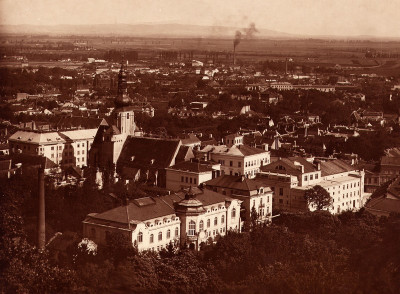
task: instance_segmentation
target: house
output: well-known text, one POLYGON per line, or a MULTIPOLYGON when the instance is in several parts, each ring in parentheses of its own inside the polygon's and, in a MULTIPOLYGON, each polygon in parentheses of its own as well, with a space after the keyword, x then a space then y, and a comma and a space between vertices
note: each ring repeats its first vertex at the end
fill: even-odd
POLYGON ((224 235, 231 230, 240 231, 241 224, 240 213, 240 200, 234 199, 207 189, 191 189, 173 194, 157 197, 146 197, 130 201, 127 206, 121 206, 102 213, 90 213, 83 222, 83 236, 103 245, 111 233, 120 232, 136 246, 139 251, 148 250, 159 251, 172 242, 175 246, 188 246, 198 250, 202 243, 206 243, 210 237, 212 240, 224 235))
POLYGON ((332 205, 327 209, 332 213, 339 213, 345 210, 357 210, 364 206, 365 201, 364 188, 364 179, 365 175, 364 171, 357 170, 343 161, 338 159, 325 161, 317 161, 311 162, 301 157, 290 157, 286 158, 281 158, 274 162, 264 167, 258 177, 264 181, 274 191, 273 202, 274 209, 279 209, 291 211, 301 211, 314 210, 315 208, 308 205, 304 197, 307 190, 319 184, 328 191, 332 198, 332 205))
POLYGON ((191 186, 198 186, 205 182, 214 178, 220 175, 220 164, 217 164, 209 162, 202 162, 186 161, 178 163, 173 166, 166 168, 166 189, 174 191, 178 191, 191 186))
POLYGON ((247 178, 244 176, 238 176, 224 175, 210 180, 204 183, 205 187, 214 191, 242 201, 242 221, 251 221, 253 208, 257 215, 257 221, 263 223, 270 222, 272 213, 272 204, 273 192, 266 184, 261 181, 247 178))
POLYGON ((270 163, 270 153, 269 151, 252 147, 242 144, 243 136, 241 140, 237 138, 232 142, 238 142, 240 143, 235 143, 230 147, 225 145, 213 146, 209 145, 198 151, 201 153, 208 159, 221 164, 221 170, 222 174, 235 175, 244 175, 250 178, 254 178, 260 170, 261 167, 270 163))

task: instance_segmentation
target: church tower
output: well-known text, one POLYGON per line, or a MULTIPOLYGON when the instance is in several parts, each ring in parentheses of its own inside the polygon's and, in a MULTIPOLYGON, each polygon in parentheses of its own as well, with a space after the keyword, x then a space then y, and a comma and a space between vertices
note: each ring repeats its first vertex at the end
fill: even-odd
POLYGON ((125 65, 122 61, 120 70, 118 76, 118 85, 117 96, 114 102, 115 106, 114 116, 116 125, 120 132, 125 135, 133 136, 135 131, 136 125, 135 126, 133 107, 130 107, 131 103, 131 99, 129 97, 127 90, 127 75, 125 65))

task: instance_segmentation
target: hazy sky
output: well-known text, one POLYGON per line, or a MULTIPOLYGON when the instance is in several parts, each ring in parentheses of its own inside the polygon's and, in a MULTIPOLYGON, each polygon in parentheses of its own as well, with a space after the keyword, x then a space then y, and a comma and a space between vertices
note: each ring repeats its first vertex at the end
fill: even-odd
POLYGON ((132 24, 150 22, 169 22, 185 24, 217 25, 247 27, 249 23, 254 22, 256 27, 297 34, 304 34, 319 35, 323 34, 336 35, 361 35, 394 36, 400 37, 400 0, 257 0, 251 1, 229 0, 66 0, 0 0, 0 24, 26 24, 45 25, 68 24, 100 24, 123 23, 132 24))

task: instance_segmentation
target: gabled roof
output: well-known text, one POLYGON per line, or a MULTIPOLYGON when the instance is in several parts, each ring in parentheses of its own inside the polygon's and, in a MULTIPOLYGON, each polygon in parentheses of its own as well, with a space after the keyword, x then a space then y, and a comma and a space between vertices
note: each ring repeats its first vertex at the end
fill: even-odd
MULTIPOLYGON (((179 201, 182 199, 174 195, 167 195, 160 197, 146 197, 134 200, 129 203, 128 207, 129 219, 135 223, 148 221, 153 219, 166 217, 171 215, 175 215, 175 211, 173 205, 170 204, 174 201, 179 201)), ((84 221, 112 225, 128 228, 128 224, 127 211, 126 206, 119 206, 119 207, 100 213, 87 215, 89 216, 84 221)))
POLYGON ((321 162, 321 176, 325 176, 342 173, 346 172, 353 171, 356 169, 342 160, 337 159, 335 160, 321 162))
POLYGON ((182 145, 199 144, 201 143, 201 141, 195 134, 189 133, 191 134, 188 134, 185 138, 181 139, 182 145))
POLYGON ((21 131, 17 131, 17 132, 10 136, 9 140, 16 142, 20 142, 38 144, 42 144, 61 143, 61 142, 65 143, 65 141, 60 135, 58 132, 47 132, 43 133, 39 132, 21 131))
POLYGON ((286 158, 281 158, 277 161, 271 163, 261 168, 264 171, 270 171, 275 173, 295 175, 300 175, 301 173, 300 167, 303 166, 304 168, 304 173, 308 173, 317 171, 317 168, 311 163, 302 157, 290 157, 286 158), (280 166, 284 167, 284 169, 278 169, 275 167, 280 166))
POLYGON ((174 140, 154 138, 134 137, 128 137, 122 149, 118 162, 118 164, 121 164, 133 167, 144 167, 165 168, 171 166, 179 150, 180 144, 180 140, 174 140))
POLYGON ((176 157, 176 162, 180 162, 189 160, 192 158, 194 158, 194 155, 192 150, 189 146, 185 146, 181 145, 179 149, 178 153, 176 157))
POLYGON ((224 145, 218 146, 212 146, 208 145, 202 150, 200 151, 206 152, 210 151, 213 153, 218 154, 222 154, 238 156, 248 156, 269 152, 262 149, 260 149, 252 147, 245 145, 238 145, 240 146, 233 145, 232 147, 228 147, 224 145))
MULTIPOLYGON (((210 180, 203 184, 215 187, 220 187, 238 190, 247 191, 253 191, 263 187, 265 188, 267 186, 265 184, 258 180, 250 179, 243 176, 224 175, 210 180)), ((266 188, 270 190, 269 186, 266 188)))

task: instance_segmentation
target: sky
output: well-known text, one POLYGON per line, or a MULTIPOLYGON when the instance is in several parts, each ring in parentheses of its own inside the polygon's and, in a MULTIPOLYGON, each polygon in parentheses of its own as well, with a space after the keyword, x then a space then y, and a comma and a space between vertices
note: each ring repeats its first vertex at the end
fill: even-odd
POLYGON ((251 0, 244 1, 239 0, 0 0, 0 25, 8 24, 15 25, 20 24, 43 25, 74 24, 112 24, 116 23, 125 24, 152 23, 170 23, 221 26, 248 27, 253 21, 257 27, 286 33, 306 35, 328 35, 347 36, 368 35, 386 37, 400 37, 400 0, 251 0))

